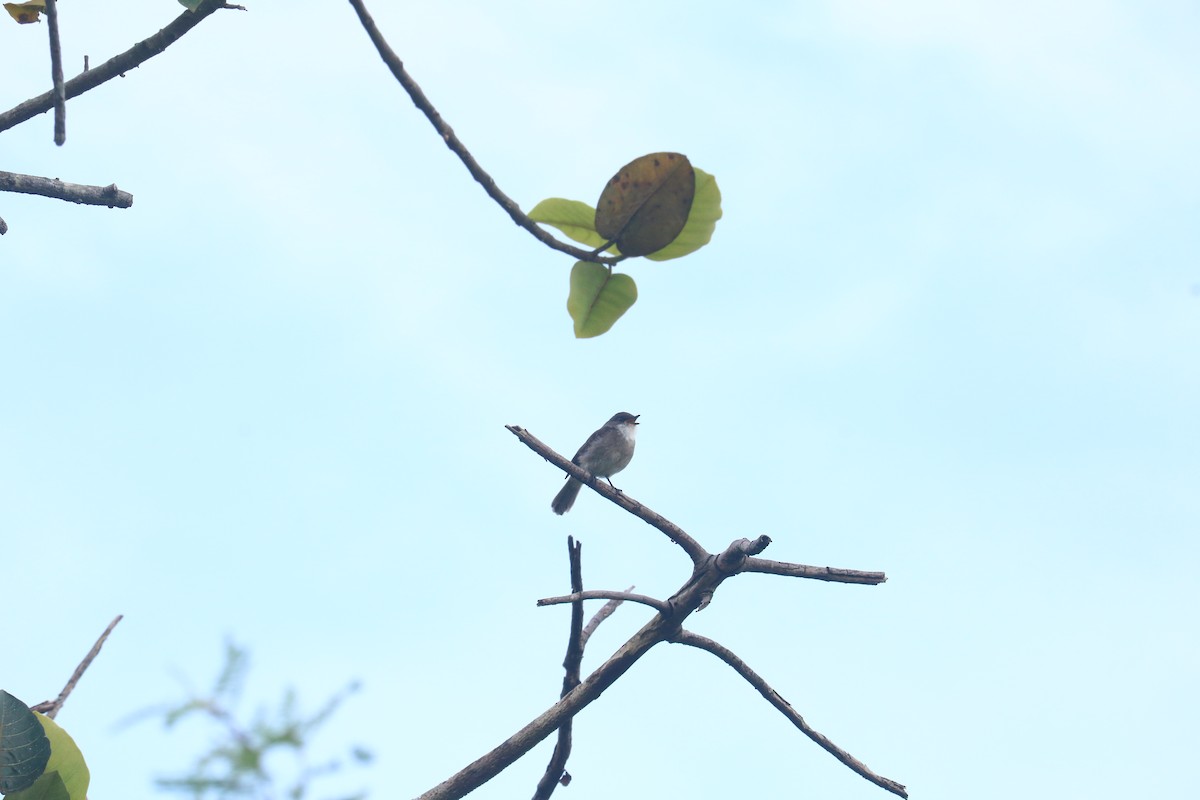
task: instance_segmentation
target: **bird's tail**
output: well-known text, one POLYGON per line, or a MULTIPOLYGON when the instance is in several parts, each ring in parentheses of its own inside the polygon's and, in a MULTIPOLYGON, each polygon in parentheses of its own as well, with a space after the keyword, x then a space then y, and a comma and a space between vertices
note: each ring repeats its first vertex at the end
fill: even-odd
POLYGON ((555 514, 561 515, 570 510, 578 495, 582 485, 578 480, 568 477, 567 482, 553 500, 551 506, 555 514))

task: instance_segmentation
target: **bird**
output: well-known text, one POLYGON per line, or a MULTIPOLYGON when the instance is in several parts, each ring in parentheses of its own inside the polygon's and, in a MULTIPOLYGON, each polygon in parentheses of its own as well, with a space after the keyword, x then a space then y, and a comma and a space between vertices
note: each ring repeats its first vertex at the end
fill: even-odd
MULTIPOLYGON (((598 478, 605 478, 615 490, 610 477, 619 472, 629 464, 634 453, 637 421, 640 415, 621 412, 616 414, 601 427, 591 434, 573 457, 572 462, 598 478)), ((553 499, 551 507, 555 514, 562 515, 571 509, 582 485, 580 481, 568 474, 566 484, 553 499)))

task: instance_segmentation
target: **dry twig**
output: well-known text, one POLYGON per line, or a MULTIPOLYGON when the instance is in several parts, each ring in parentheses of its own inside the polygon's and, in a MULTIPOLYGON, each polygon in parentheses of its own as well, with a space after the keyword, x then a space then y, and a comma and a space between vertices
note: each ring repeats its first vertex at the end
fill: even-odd
MULTIPOLYGON (((547 800, 553 793, 557 785, 566 778, 565 766, 571 752, 573 718, 568 718, 559 729, 557 742, 550 760, 542 777, 537 784, 532 800, 547 800)), ((567 649, 563 663, 565 672, 560 697, 565 696, 579 684, 583 651, 582 633, 583 625, 583 604, 581 599, 573 602, 567 649)), ((571 586, 573 594, 581 593, 583 589, 581 566, 581 544, 568 536, 568 544, 571 586)))
POLYGON ((76 184, 43 177, 0 171, 0 191, 38 195, 83 204, 122 208, 129 208, 134 200, 132 194, 118 189, 114 183, 108 186, 99 186, 76 184))
MULTIPOLYGON (((602 622, 610 616, 622 602, 624 602, 625 597, 618 598, 614 597, 597 611, 590 621, 584 628, 581 635, 581 646, 585 647, 588 640, 602 622)), ((624 594, 628 597, 634 586, 630 586, 624 594)))
POLYGON ((75 670, 59 695, 55 700, 42 702, 32 707, 33 710, 40 712, 53 719, 87 669, 98 654, 102 646, 117 624, 123 619, 123 615, 119 615, 113 619, 75 670))
POLYGON ((849 768, 867 780, 901 797, 908 797, 905 786, 875 773, 864 764, 811 727, 797 711, 762 678, 731 651, 713 640, 688 631, 680 630, 670 641, 702 649, 715 655, 734 669, 762 695, 772 705, 787 717, 798 729, 849 768))
MULTIPOLYGON (((652 607, 659 611, 669 611, 668 606, 662 601, 649 596, 618 591, 606 590, 586 590, 569 595, 538 599, 537 603, 538 607, 570 603, 574 603, 590 599, 607 599, 617 604, 626 601, 635 602, 652 607)), ((603 607, 598 615, 604 611, 603 607)))
POLYGON ((45 10, 49 32, 49 41, 52 77, 52 91, 54 107, 54 141, 56 145, 61 146, 65 143, 65 106, 66 98, 64 88, 61 47, 56 0, 46 0, 45 10))
MULTIPOLYGON (((210 15, 223 8, 242 8, 213 0, 206 0, 194 11, 186 11, 157 33, 136 44, 128 50, 93 68, 86 70, 63 85, 63 95, 67 99, 73 98, 133 69, 152 57, 159 54, 210 15)), ((25 101, 0 115, 0 131, 4 131, 53 108, 55 101, 55 93, 51 91, 25 101)))

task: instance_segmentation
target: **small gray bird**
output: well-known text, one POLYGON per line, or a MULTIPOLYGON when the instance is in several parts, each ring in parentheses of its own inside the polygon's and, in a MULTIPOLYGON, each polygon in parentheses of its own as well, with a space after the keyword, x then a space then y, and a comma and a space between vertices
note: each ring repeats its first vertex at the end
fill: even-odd
MULTIPOLYGON (((600 428, 590 435, 571 461, 599 478, 604 478, 613 486, 610 477, 625 468, 630 462, 634 452, 637 420, 640 415, 621 412, 616 414, 600 428)), ((582 486, 581 482, 568 475, 566 484, 552 501, 552 510, 559 515, 566 513, 572 506, 582 486)))

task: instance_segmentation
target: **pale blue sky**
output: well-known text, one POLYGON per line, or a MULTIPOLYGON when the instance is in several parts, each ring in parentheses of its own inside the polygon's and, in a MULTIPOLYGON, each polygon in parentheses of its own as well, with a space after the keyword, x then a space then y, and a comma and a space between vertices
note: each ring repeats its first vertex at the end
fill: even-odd
MULTIPOLYGON (((326 733, 325 751, 362 741, 379 760, 357 779, 377 798, 415 796, 504 739, 556 698, 568 612, 533 604, 566 588, 565 535, 582 538, 586 584, 666 596, 688 577, 688 561, 659 534, 587 492, 564 519, 548 511, 561 477, 502 428, 515 422, 566 454, 616 410, 643 414, 637 457, 616 483, 717 551, 739 536, 771 535, 773 559, 886 571, 890 581, 872 589, 746 575, 726 584, 690 627, 735 649, 821 731, 920 798, 1189 796, 1200 708, 1196 562, 1200 521, 1200 11, 1184 2, 684 4, 523 2, 374 4, 376 19, 417 80, 501 187, 526 208, 551 195, 593 201, 614 169, 647 151, 679 150, 719 180, 726 212, 709 247, 679 262, 628 264, 641 299, 606 337, 576 342, 564 307, 570 259, 543 248, 490 202, 386 73, 346 3, 298 1, 218 14, 163 55, 68 105, 68 146, 55 149, 47 115, 3 134, 3 168, 131 190, 135 206, 122 212, 0 194, 10 232, 0 240, 0 515, 9 610, 0 643, 0 685, 30 703, 53 696, 104 625, 119 612, 125 619, 60 716, 90 759, 94 799, 151 797, 151 777, 188 763, 204 736, 113 725, 131 710, 178 696, 177 674, 206 685, 228 634, 253 649, 250 706, 293 684, 313 706, 354 677, 365 686, 326 733)), ((802 737, 726 667, 703 653, 662 646, 579 718, 569 797, 885 798, 802 737)), ((165 0, 135 0, 121 9, 63 6, 67 63, 97 62, 168 23, 179 7, 165 0)), ((0 25, 4 108, 45 89, 44 30, 0 25)), ((543 747, 474 797, 528 796, 549 752, 543 747)), ((584 667, 593 667, 648 617, 626 607, 599 629, 584 667)))

